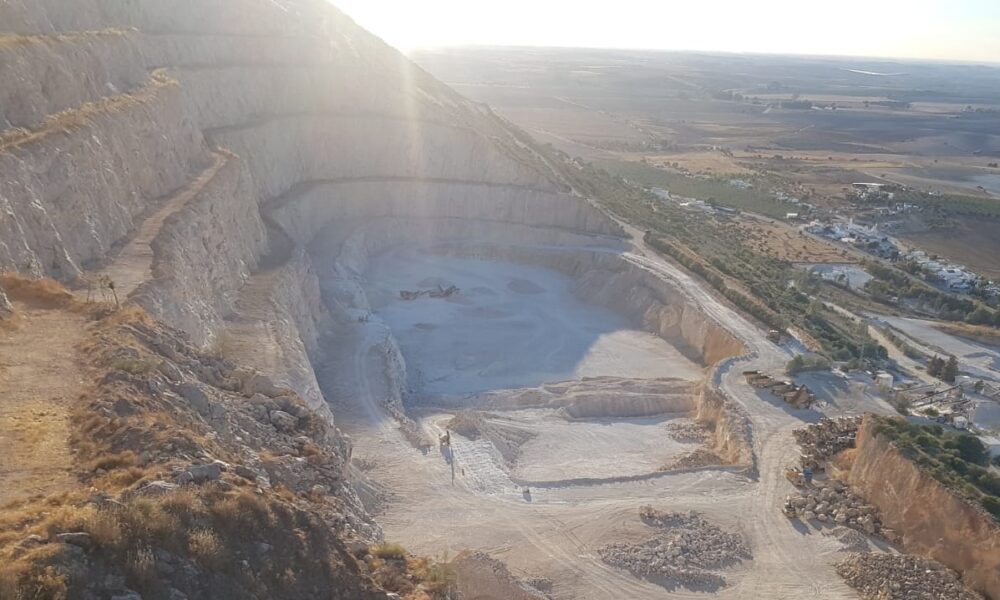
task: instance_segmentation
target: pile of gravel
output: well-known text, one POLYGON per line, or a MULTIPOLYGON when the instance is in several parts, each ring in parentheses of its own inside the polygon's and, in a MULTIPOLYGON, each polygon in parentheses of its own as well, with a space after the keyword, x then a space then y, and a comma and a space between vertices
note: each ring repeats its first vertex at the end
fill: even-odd
POLYGON ((967 589, 960 581, 954 572, 933 560, 909 555, 872 553, 868 554, 853 554, 836 565, 837 572, 866 600, 981 600, 981 596, 967 589))
POLYGON ((867 536, 856 530, 843 527, 836 527, 835 529, 823 532, 824 536, 835 538, 842 544, 841 552, 856 553, 866 553, 871 551, 871 545, 867 536))
POLYGON ((656 534, 642 542, 610 544, 599 549, 598 553, 604 561, 613 566, 627 570, 638 576, 662 578, 676 584, 688 586, 720 586, 725 584, 725 580, 715 572, 752 557, 749 549, 739 534, 726 532, 697 513, 662 513, 644 506, 640 511, 640 516, 647 525, 656 529, 656 534))
POLYGON ((862 416, 855 417, 843 417, 832 419, 826 418, 793 432, 795 439, 802 448, 801 467, 817 469, 830 458, 843 450, 854 447, 858 429, 861 423, 862 416))

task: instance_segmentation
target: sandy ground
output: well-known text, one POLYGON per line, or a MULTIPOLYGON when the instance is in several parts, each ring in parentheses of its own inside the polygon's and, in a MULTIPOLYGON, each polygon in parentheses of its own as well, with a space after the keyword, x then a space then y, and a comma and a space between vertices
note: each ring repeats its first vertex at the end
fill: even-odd
POLYGON ((630 378, 676 377, 694 380, 701 376, 701 369, 661 338, 633 328, 626 319, 610 311, 584 303, 573 296, 571 279, 553 271, 526 266, 434 255, 403 248, 377 258, 369 274, 369 296, 374 311, 390 327, 406 358, 411 388, 422 394, 456 394, 522 387, 586 377, 615 376, 630 378), (455 285, 462 291, 447 299, 423 297, 412 301, 400 300, 399 290, 424 290, 455 285))
MULTIPOLYGON (((522 447, 522 455, 513 467, 507 466, 489 441, 452 436, 452 448, 420 452, 409 445, 382 409, 384 366, 369 358, 385 326, 359 322, 339 340, 343 345, 324 376, 325 391, 339 403, 335 408, 339 426, 354 437, 354 457, 365 460, 367 477, 385 499, 373 507, 387 538, 420 553, 438 556, 466 549, 487 551, 507 563, 516 574, 550 579, 554 599, 602 599, 705 598, 706 590, 666 587, 609 567, 597 557, 597 549, 608 543, 641 539, 646 531, 636 514, 644 503, 668 511, 699 510, 719 526, 743 533, 755 558, 723 573, 728 585, 712 593, 719 598, 857 598, 832 569, 842 555, 840 542, 814 528, 787 520, 780 512, 781 500, 793 490, 782 472, 798 458, 791 431, 823 416, 885 409, 884 403, 837 381, 823 384, 825 398, 818 410, 797 410, 748 386, 740 371, 749 368, 780 372, 791 355, 766 341, 762 333, 689 275, 656 257, 639 243, 636 252, 624 256, 631 264, 679 284, 707 313, 725 324, 749 346, 746 358, 725 361, 712 376, 715 385, 752 417, 756 469, 748 474, 720 467, 629 477, 659 462, 646 454, 678 450, 669 439, 658 439, 656 419, 567 422, 543 411, 506 411, 502 414, 539 434, 522 447), (546 479, 527 490, 517 482, 526 474, 546 479), (602 476, 592 481, 568 477, 588 473, 602 476)), ((423 315, 413 306, 400 307, 388 296, 430 277, 426 272, 392 265, 392 258, 372 272, 394 278, 375 283, 383 288, 378 310, 400 329, 406 361, 427 371, 451 376, 448 384, 472 388, 487 386, 454 366, 460 354, 426 333, 446 329, 414 329, 417 323, 456 314, 470 306, 438 301, 423 315)), ((530 314, 531 300, 512 301, 504 277, 529 280, 550 293, 547 310, 564 314, 585 310, 554 286, 557 277, 528 273, 520 267, 512 274, 505 265, 480 265, 471 273, 461 273, 461 262, 441 261, 447 279, 465 289, 488 288, 498 295, 482 294, 484 308, 512 303, 530 314)), ((548 377, 552 365, 523 374, 509 368, 501 383, 548 377)), ((424 415, 419 422, 429 435, 440 434, 449 414, 424 415)), ((556 363, 560 374, 572 373, 587 354, 579 348, 556 363)), ((494 325, 493 335, 508 335, 516 353, 536 344, 494 325)), ((592 344, 611 327, 606 320, 584 336, 592 344)), ((473 330, 475 324, 489 324, 488 318, 476 317, 448 325, 473 330)), ((575 336, 560 325, 551 329, 566 340, 575 336)), ((680 362, 666 360, 674 375, 680 362)), ((531 340, 531 329, 514 330, 531 340)), ((658 363, 673 354, 655 355, 658 363)))
POLYGON ((665 425, 674 419, 667 417, 636 419, 600 419, 580 421, 568 421, 550 412, 528 416, 543 426, 545 432, 524 445, 514 473, 520 479, 539 482, 587 478, 607 478, 635 476, 654 472, 682 453, 697 448, 701 445, 676 442, 666 434, 665 425))

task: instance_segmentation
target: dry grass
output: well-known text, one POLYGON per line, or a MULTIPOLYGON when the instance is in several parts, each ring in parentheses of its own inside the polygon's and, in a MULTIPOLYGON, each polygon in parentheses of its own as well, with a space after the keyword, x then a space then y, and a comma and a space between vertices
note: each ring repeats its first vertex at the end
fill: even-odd
POLYGON ((200 563, 211 568, 218 568, 224 560, 225 549, 217 534, 210 530, 200 529, 191 533, 188 542, 190 554, 193 557, 200 563))
POLYGON ((779 259, 797 263, 856 263, 857 261, 845 250, 802 233, 793 227, 759 220, 740 222, 740 227, 747 234, 749 246, 762 253, 779 259))
POLYGON ((34 307, 48 309, 67 309, 77 307, 79 303, 73 294, 66 290, 62 284, 50 279, 30 279, 15 273, 0 274, 0 285, 6 292, 9 299, 13 301, 19 301, 34 307))
POLYGON ((127 450, 122 452, 110 454, 105 454, 90 462, 87 466, 87 470, 92 471, 96 471, 100 469, 107 471, 135 466, 138 461, 137 455, 132 450, 127 450))
POLYGON ((1000 346, 1000 329, 989 327, 959 323, 939 323, 934 326, 940 330, 946 333, 971 340, 982 344, 994 346, 1000 346))
POLYGON ((143 375, 148 374, 156 370, 157 365, 152 362, 152 361, 140 358, 121 358, 113 360, 109 366, 113 370, 119 370, 134 375, 143 375))
POLYGON ((373 546, 370 550, 371 555, 383 559, 390 559, 401 560, 407 557, 407 553, 403 545, 392 543, 385 543, 379 545, 373 546))
POLYGON ((85 104, 79 107, 49 116, 37 131, 21 129, 11 130, 0 136, 0 152, 7 152, 42 141, 51 136, 73 132, 84 128, 94 119, 101 116, 121 112, 132 107, 152 102, 163 88, 178 85, 176 81, 169 78, 160 70, 152 75, 150 82, 136 91, 85 104))

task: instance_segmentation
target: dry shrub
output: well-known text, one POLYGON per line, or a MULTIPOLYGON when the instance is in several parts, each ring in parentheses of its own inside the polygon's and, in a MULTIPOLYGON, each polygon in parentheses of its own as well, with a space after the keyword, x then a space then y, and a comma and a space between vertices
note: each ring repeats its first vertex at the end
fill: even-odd
POLYGON ((126 569, 130 579, 141 587, 148 588, 157 585, 159 581, 155 558, 151 549, 146 547, 128 553, 126 560, 126 569))
POLYGON ((209 508, 209 512, 220 526, 233 531, 243 531, 257 529, 273 522, 273 518, 267 502, 253 491, 249 490, 242 490, 213 503, 209 508))
POLYGON ((133 325, 140 324, 150 326, 154 325, 154 321, 142 307, 133 304, 129 304, 116 311, 110 313, 105 319, 105 323, 111 325, 133 325))
POLYGON ((17 274, 5 273, 0 276, 0 286, 5 289, 8 297, 12 300, 23 302, 31 306, 49 309, 75 307, 78 303, 74 295, 68 291, 59 283, 50 279, 29 279, 17 274))
POLYGON ((134 375, 145 375, 152 372, 156 369, 156 365, 150 360, 139 358, 120 358, 112 361, 109 367, 113 370, 119 370, 134 375))
POLYGON ((374 556, 381 559, 390 559, 401 560, 406 558, 407 553, 405 549, 402 545, 394 543, 384 543, 372 547, 369 552, 374 556))
POLYGON ((138 461, 136 454, 132 450, 127 450, 122 452, 101 456, 90 463, 89 468, 92 472, 102 468, 106 471, 123 468, 132 467, 136 465, 138 461))
POLYGON ((114 471, 106 478, 103 480, 109 488, 115 489, 119 489, 131 486, 141 479, 146 475, 146 471, 138 467, 127 467, 129 468, 114 471))
POLYGON ((188 548, 192 557, 205 566, 211 568, 217 568, 223 561, 224 550, 223 545, 217 534, 210 530, 206 529, 200 529, 191 533, 188 542, 188 548))
POLYGON ((196 516, 203 513, 205 509, 204 505, 193 487, 183 487, 161 498, 160 504, 163 510, 177 517, 184 525, 188 525, 194 520, 196 516))
POLYGON ((14 600, 33 600, 37 599, 54 600, 66 600, 69 595, 68 578, 51 565, 35 570, 30 562, 24 561, 15 561, 0 566, 0 598, 14 600))

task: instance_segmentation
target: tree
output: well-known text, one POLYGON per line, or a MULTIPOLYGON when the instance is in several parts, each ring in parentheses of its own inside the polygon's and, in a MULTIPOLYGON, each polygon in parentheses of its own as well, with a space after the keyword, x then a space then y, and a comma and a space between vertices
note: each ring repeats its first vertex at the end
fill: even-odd
POLYGON ((944 360, 937 356, 933 356, 929 361, 927 367, 927 373, 934 377, 940 377, 942 373, 944 366, 944 360))
POLYGON ((984 307, 978 307, 974 312, 970 313, 966 319, 967 324, 979 325, 990 324, 994 319, 993 313, 984 307))
POLYGON ((957 450, 962 460, 978 465, 988 464, 990 457, 990 451, 981 441, 978 437, 970 434, 961 434, 946 443, 946 446, 953 448, 957 450))
POLYGON ((958 362, 956 356, 951 356, 943 368, 940 378, 944 381, 950 383, 954 383, 958 374, 958 362))

